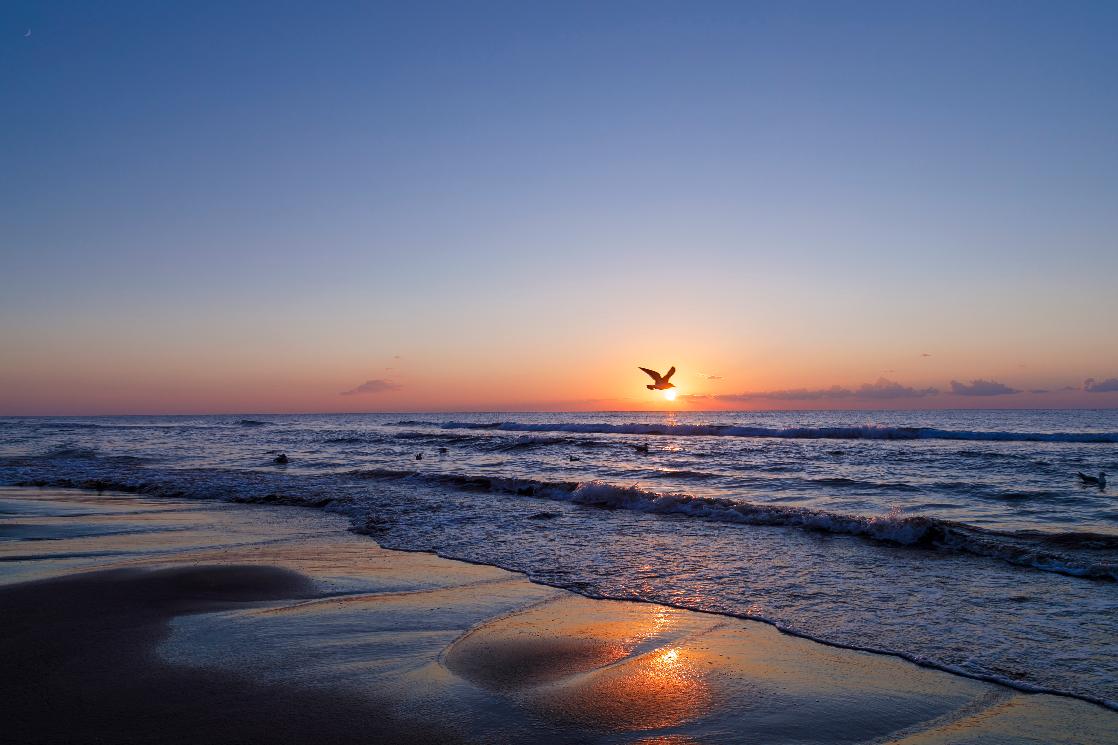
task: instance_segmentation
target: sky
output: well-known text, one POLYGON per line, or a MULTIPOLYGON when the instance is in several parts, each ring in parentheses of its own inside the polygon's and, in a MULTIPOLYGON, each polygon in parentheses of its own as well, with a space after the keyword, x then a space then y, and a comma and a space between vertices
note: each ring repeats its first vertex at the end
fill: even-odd
POLYGON ((358 411, 1042 407, 1118 407, 1118 4, 1081 2, 466 3, 16 2, 0 13, 0 415, 358 411), (639 366, 677 369, 675 402, 647 389, 639 366))

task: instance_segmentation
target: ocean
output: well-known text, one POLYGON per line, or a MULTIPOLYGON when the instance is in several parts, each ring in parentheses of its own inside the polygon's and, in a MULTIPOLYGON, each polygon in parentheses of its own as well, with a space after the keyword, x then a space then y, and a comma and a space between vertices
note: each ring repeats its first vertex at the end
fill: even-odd
POLYGON ((757 413, 403 414, 0 418, 0 483, 69 486, 158 495, 300 505, 346 514, 354 528, 390 548, 424 551, 520 571, 535 581, 596 597, 646 601, 760 620, 823 643, 902 656, 915 662, 1020 688, 1077 696, 1118 710, 1118 411, 763 412, 757 413), (1075 473, 1111 473, 1110 490, 1080 484, 1075 473))

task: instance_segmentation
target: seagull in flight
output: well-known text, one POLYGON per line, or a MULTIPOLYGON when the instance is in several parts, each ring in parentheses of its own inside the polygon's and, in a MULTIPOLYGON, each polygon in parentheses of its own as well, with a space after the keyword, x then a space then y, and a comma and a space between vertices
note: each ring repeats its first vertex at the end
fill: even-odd
POLYGON ((676 371, 676 367, 672 366, 667 373, 662 376, 657 372, 648 368, 640 367, 639 369, 646 373, 653 379, 654 383, 646 386, 650 390, 666 390, 676 387, 669 381, 676 371))

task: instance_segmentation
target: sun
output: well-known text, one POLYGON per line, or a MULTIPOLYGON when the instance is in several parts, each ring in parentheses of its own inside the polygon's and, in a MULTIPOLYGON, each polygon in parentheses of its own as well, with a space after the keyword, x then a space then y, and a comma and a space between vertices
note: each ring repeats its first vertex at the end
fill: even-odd
POLYGON ((668 401, 673 401, 676 399, 677 391, 674 389, 668 389, 663 391, 664 398, 668 401))

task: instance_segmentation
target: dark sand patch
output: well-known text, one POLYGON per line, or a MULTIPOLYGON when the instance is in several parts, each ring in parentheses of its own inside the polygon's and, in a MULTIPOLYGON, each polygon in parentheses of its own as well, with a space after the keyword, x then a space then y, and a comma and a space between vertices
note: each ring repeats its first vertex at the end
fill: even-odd
POLYGON ((278 566, 232 566, 173 567, 155 570, 123 569, 87 573, 0 588, 0 659, 5 660, 0 691, 5 710, 2 739, 6 742, 39 743, 102 742, 122 743, 357 742, 445 742, 453 738, 431 726, 399 719, 375 702, 344 690, 301 689, 290 685, 267 685, 227 671, 189 669, 166 664, 153 650, 168 631, 167 622, 175 616, 233 608, 261 601, 312 597, 318 594, 310 578, 278 566))

